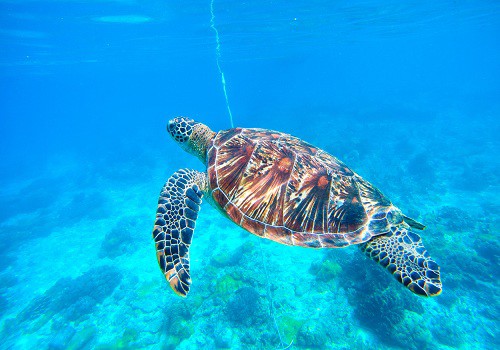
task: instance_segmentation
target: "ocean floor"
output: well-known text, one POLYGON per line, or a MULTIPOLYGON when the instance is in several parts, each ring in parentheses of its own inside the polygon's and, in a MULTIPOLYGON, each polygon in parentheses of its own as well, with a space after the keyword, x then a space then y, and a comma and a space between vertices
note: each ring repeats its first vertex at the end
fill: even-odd
MULTIPOLYGON (((360 122, 354 125, 342 116, 321 115, 318 123, 300 129, 300 136, 341 159, 363 177, 374 184, 405 212, 428 227, 421 234, 426 247, 441 267, 444 290, 441 296, 429 299, 414 296, 356 248, 317 250, 285 246, 253 236, 224 218, 206 203, 202 207, 190 253, 193 284, 189 296, 184 299, 173 294, 158 268, 151 234, 159 190, 171 173, 184 166, 203 170, 202 164, 172 145, 164 154, 144 148, 129 158, 104 154, 98 159, 83 158, 74 154, 62 153, 47 160, 46 167, 33 177, 18 178, 2 185, 0 192, 0 347, 4 349, 150 349, 299 349, 322 348, 359 349, 500 349, 498 273, 499 259, 498 234, 500 230, 499 202, 498 124, 494 115, 477 121, 472 117, 441 115, 432 120, 410 123, 392 119, 360 122)), ((174 143, 165 134, 165 144, 174 143)))

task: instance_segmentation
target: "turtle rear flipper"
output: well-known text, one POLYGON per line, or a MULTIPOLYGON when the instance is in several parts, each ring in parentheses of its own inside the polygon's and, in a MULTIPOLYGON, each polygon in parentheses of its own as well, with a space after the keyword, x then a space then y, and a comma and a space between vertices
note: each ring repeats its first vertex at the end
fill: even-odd
POLYGON ((203 195, 203 191, 207 186, 207 178, 206 174, 192 170, 182 169, 173 174, 164 185, 160 194, 153 234, 156 246, 158 263, 161 269, 174 292, 181 296, 186 296, 189 291, 191 282, 189 266, 189 249, 194 231, 195 225, 203 195))
POLYGON ((361 249, 370 257, 389 270, 399 282, 404 285, 414 293, 423 296, 435 296, 440 294, 442 290, 442 284, 440 278, 440 272, 438 264, 431 258, 422 243, 420 236, 412 232, 407 227, 401 226, 394 231, 386 235, 376 236, 366 243, 361 245, 361 249))

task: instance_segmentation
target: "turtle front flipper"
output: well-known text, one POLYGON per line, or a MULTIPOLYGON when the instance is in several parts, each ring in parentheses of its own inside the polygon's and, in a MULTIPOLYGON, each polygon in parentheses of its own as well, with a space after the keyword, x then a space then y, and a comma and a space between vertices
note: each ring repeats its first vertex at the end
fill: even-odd
POLYGON ((207 187, 207 174, 192 170, 182 169, 173 174, 162 188, 159 199, 153 235, 155 242, 158 262, 161 269, 174 292, 181 296, 186 296, 189 291, 191 282, 189 266, 189 250, 203 194, 207 187))
POLYGON ((440 294, 442 290, 442 286, 439 267, 426 250, 422 243, 420 236, 410 231, 407 225, 400 225, 397 229, 393 228, 394 231, 385 235, 376 236, 366 243, 361 245, 361 249, 370 257, 381 265, 389 270, 399 282, 403 284, 414 293, 423 296, 435 296, 440 294))

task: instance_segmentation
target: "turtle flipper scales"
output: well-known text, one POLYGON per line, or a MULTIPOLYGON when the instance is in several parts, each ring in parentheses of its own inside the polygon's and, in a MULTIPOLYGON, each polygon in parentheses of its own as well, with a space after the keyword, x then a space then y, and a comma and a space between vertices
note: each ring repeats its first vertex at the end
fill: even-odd
POLYGON ((404 285, 414 293, 423 296, 435 296, 441 294, 442 288, 439 266, 430 256, 423 245, 420 236, 411 231, 407 225, 401 225, 392 228, 391 233, 374 237, 366 243, 361 245, 361 249, 370 257, 391 272, 398 281, 404 285))
POLYGON ((155 225, 153 231, 159 266, 174 292, 181 296, 187 296, 191 283, 189 261, 189 249, 194 231, 196 221, 202 200, 203 194, 207 187, 207 174, 192 170, 182 169, 173 174, 162 188, 158 202, 155 225))

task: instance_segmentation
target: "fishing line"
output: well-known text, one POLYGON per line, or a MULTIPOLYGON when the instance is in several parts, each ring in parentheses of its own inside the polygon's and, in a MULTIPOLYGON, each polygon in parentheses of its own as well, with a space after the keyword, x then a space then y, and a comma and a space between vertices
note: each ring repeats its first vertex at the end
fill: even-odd
MULTIPOLYGON (((210 25, 215 34, 216 40, 216 46, 215 50, 217 67, 221 77, 221 81, 222 85, 227 108, 230 120, 231 127, 234 128, 233 117, 231 111, 228 97, 227 92, 225 76, 220 64, 221 52, 221 48, 218 30, 215 25, 214 0, 211 0, 210 6, 210 10, 211 16, 210 25)), ((275 314, 274 303, 272 296, 269 280, 269 276, 266 263, 264 257, 260 240, 259 241, 259 250, 265 274, 267 291, 268 296, 270 305, 270 313, 274 322, 275 327, 279 337, 280 342, 280 346, 285 346, 280 349, 287 349, 291 347, 293 343, 293 339, 288 345, 283 341, 276 318, 275 314)))
POLYGON ((220 46, 219 34, 215 24, 214 4, 214 0, 211 0, 210 6, 211 18, 210 23, 212 28, 215 33, 216 41, 216 47, 215 51, 216 55, 216 61, 219 72, 221 76, 221 80, 227 108, 230 119, 231 127, 234 128, 233 118, 230 107, 227 93, 225 77, 220 64, 221 53, 220 46))
POLYGON ((269 276, 266 263, 262 249, 262 244, 260 240, 261 239, 258 239, 259 245, 259 251, 260 253, 266 279, 266 287, 270 304, 270 313, 273 319, 275 327, 279 337, 280 342, 280 346, 285 346, 280 349, 284 350, 290 348, 293 343, 293 338, 292 340, 288 345, 283 341, 275 315, 274 301, 273 301, 269 280, 269 276))

